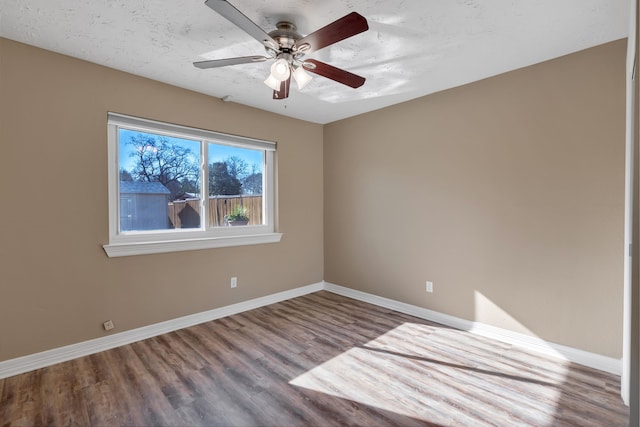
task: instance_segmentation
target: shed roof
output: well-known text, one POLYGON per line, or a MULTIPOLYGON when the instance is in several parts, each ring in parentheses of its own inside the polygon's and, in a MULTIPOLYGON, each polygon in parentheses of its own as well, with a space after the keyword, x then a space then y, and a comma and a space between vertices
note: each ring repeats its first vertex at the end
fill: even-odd
POLYGON ((133 193, 140 194, 159 194, 168 195, 171 193, 162 183, 158 182, 140 182, 120 181, 120 194, 129 194, 133 193))

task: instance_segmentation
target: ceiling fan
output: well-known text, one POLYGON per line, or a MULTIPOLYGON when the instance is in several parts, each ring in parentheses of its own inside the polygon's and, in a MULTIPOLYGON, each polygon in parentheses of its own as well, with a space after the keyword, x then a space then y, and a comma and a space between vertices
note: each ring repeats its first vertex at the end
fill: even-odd
POLYGON ((355 11, 304 37, 297 32, 294 24, 287 21, 277 22, 275 30, 267 33, 226 0, 206 0, 205 4, 264 45, 268 56, 250 56, 194 62, 195 67, 203 69, 266 61, 270 59, 276 59, 271 67, 269 76, 264 83, 273 89, 273 99, 286 99, 289 95, 291 76, 295 79, 300 90, 313 78, 307 71, 330 79, 353 88, 358 88, 364 84, 365 78, 314 59, 304 59, 305 55, 323 48, 368 30, 368 24, 365 18, 355 11))

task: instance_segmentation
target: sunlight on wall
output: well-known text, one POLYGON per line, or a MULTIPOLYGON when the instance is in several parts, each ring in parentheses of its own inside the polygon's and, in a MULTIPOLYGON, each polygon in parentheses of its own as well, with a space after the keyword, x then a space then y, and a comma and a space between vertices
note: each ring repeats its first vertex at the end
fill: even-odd
POLYGON ((517 339, 522 341, 526 338, 527 343, 538 348, 540 352, 557 357, 563 360, 568 360, 566 356, 559 351, 544 340, 540 338, 533 332, 480 292, 474 291, 475 317, 475 323, 470 331, 480 335, 493 337, 502 335, 506 337, 513 335, 522 334, 527 337, 518 336, 517 339))
POLYGON ((535 336, 535 334, 512 316, 481 293, 477 291, 474 292, 475 316, 475 321, 499 327, 523 334, 535 336))
POLYGON ((541 367, 526 353, 518 352, 517 358, 505 357, 513 351, 510 345, 492 341, 450 328, 421 324, 405 323, 365 344, 351 348, 292 380, 289 384, 417 419, 438 423, 472 425, 481 420, 489 420, 500 425, 510 425, 515 421, 534 417, 536 426, 553 425, 557 403, 561 395, 560 385, 565 381, 566 370, 561 364, 551 363, 541 367), (537 410, 529 411, 534 401, 537 410))

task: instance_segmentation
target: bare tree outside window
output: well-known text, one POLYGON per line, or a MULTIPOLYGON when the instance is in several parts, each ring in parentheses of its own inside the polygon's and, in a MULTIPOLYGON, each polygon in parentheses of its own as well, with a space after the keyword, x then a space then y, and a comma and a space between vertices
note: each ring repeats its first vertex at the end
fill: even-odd
POLYGON ((199 192, 199 157, 188 145, 193 144, 196 148, 199 143, 186 140, 172 140, 163 136, 144 133, 137 133, 124 143, 132 148, 129 155, 134 161, 133 168, 129 171, 121 172, 121 177, 126 178, 128 173, 136 182, 160 182, 171 192, 170 199, 173 200, 188 192, 199 192))

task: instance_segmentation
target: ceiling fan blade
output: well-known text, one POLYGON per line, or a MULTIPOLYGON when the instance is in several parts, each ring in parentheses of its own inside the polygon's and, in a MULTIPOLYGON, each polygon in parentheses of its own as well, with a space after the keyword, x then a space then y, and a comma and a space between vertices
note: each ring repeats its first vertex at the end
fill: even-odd
POLYGON ((262 44, 277 49, 278 45, 272 37, 268 35, 265 31, 232 5, 225 0, 206 0, 205 4, 247 33, 262 44))
POLYGON ((294 48, 307 53, 313 52, 335 43, 343 40, 365 31, 369 28, 366 18, 355 12, 349 14, 308 35, 299 40, 295 43, 294 48), (306 48, 307 44, 310 47, 306 48))
POLYGON ((285 80, 280 83, 280 87, 278 91, 274 90, 273 95, 273 99, 283 99, 288 98, 290 86, 291 78, 290 76, 289 78, 285 80))
POLYGON ((349 72, 343 69, 337 68, 323 62, 312 59, 306 59, 303 64, 304 69, 308 71, 325 77, 333 80, 339 83, 355 88, 362 86, 366 80, 365 78, 349 72))
POLYGON ((192 63, 194 66, 201 69, 205 69, 235 65, 247 63, 263 62, 270 58, 262 56, 248 56, 246 57, 241 57, 213 60, 201 61, 192 63))

